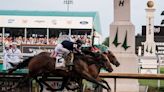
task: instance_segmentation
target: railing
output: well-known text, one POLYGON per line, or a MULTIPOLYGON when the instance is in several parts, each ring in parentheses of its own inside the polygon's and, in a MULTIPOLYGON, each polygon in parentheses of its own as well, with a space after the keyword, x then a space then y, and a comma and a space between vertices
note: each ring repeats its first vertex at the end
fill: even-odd
POLYGON ((114 92, 116 92, 116 88, 117 84, 116 79, 118 78, 122 78, 135 79, 159 79, 164 80, 164 74, 139 74, 125 73, 100 73, 100 75, 99 76, 103 78, 114 78, 114 92))
MULTIPOLYGON (((147 66, 148 65, 148 66, 151 66, 151 67, 148 68, 143 68, 143 69, 156 69, 157 70, 157 74, 160 74, 160 68, 161 68, 161 66, 164 66, 164 63, 161 63, 161 56, 164 56, 164 53, 158 53, 158 52, 155 54, 155 56, 138 56, 138 61, 140 62, 138 63, 138 73, 141 73, 141 69, 143 66, 147 66), (155 59, 158 61, 154 62, 153 63, 147 62, 147 63, 141 62, 142 59, 144 60, 145 59, 153 60, 154 59, 155 60, 155 59), (153 67, 152 66, 153 66, 153 67), (152 67, 152 68, 151 68, 152 67)), ((160 80, 158 80, 158 87, 160 87, 160 80)), ((159 50, 164 51, 163 49, 162 50, 160 49, 159 50)))

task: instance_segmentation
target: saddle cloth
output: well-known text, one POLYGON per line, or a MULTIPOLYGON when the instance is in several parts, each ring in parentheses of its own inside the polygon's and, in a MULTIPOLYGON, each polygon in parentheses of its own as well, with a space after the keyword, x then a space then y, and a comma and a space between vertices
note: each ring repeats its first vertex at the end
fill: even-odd
POLYGON ((56 68, 65 67, 65 61, 63 57, 57 56, 56 57, 56 65, 55 63, 56 67, 55 65, 56 68))

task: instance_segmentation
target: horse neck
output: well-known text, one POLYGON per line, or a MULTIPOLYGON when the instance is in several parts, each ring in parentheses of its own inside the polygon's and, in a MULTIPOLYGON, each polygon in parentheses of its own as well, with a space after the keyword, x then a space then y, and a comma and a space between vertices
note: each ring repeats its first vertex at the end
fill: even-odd
POLYGON ((97 74, 94 75, 97 76, 100 72, 101 68, 103 68, 101 64, 100 65, 100 60, 95 58, 95 56, 94 58, 93 56, 89 58, 92 60, 86 62, 90 63, 88 65, 89 67, 94 66, 94 72, 95 70, 97 74))
POLYGON ((97 78, 100 72, 101 67, 95 64, 90 65, 88 66, 89 72, 92 76, 92 77, 97 78))
POLYGON ((93 65, 91 64, 99 65, 99 62, 98 64, 99 60, 97 61, 94 57, 89 55, 85 55, 83 58, 88 65, 93 65), (87 59, 87 60, 86 61, 86 59, 87 59))
POLYGON ((102 67, 98 64, 92 64, 95 65, 96 69, 98 72, 99 73, 102 67))
MULTIPOLYGON (((99 65, 97 60, 96 62, 93 58, 93 57, 88 59, 91 59, 89 61, 85 61, 88 60, 85 56, 79 55, 80 56, 75 55, 75 60, 74 61, 75 65, 78 65, 83 66, 84 67, 86 63, 87 66, 85 67, 89 69, 89 73, 94 77, 97 78, 97 77, 100 72, 101 67, 102 68, 100 64, 99 65), (79 63, 79 59, 80 61, 83 63, 79 63), (77 64, 77 63, 78 63, 79 64, 77 64)), ((79 69, 79 71, 80 71, 80 70, 79 69)))
POLYGON ((100 64, 99 65, 99 60, 96 60, 95 57, 87 55, 86 54, 83 58, 85 62, 86 62, 88 66, 94 65, 99 72, 101 68, 102 68, 100 64), (87 57, 87 61, 86 59, 87 57))

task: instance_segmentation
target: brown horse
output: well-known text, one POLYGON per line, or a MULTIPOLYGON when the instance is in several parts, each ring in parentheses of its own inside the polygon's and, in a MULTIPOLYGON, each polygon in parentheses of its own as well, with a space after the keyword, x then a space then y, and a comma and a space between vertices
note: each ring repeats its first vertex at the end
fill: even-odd
POLYGON ((117 59, 115 55, 110 51, 108 49, 108 51, 104 53, 106 53, 108 58, 109 58, 110 62, 117 67, 120 65, 120 64, 117 59))
MULTIPOLYGON (((89 72, 92 76, 93 77, 98 81, 99 81, 106 84, 109 89, 110 89, 110 87, 106 81, 99 77, 100 69, 102 68, 106 69, 108 72, 112 72, 113 71, 109 71, 107 70, 108 68, 103 67, 105 66, 95 65, 97 64, 93 64, 88 67, 89 71, 89 72)), ((107 52, 102 52, 105 54, 106 54, 109 59, 111 63, 117 67, 120 65, 120 64, 117 59, 112 52, 108 50, 107 52)), ((97 57, 95 55, 96 53, 91 52, 87 50, 86 50, 82 52, 88 55, 91 55, 95 57, 97 57)), ((95 90, 97 89, 98 85, 97 86, 95 90)))
MULTIPOLYGON (((57 76, 61 76, 67 79, 66 80, 70 77, 74 72, 77 78, 83 79, 83 78, 87 80, 102 86, 104 88, 108 90, 108 92, 109 92, 110 89, 105 86, 98 81, 91 75, 90 75, 88 67, 89 66, 93 64, 99 64, 104 65, 111 73, 111 66, 109 61, 106 55, 104 54, 100 54, 99 57, 95 58, 97 59, 96 63, 94 58, 82 55, 74 55, 74 65, 73 72, 68 72, 61 70, 56 70, 55 67, 55 62, 53 58, 49 57, 49 54, 47 54, 44 52, 26 60, 25 62, 21 63, 17 66, 11 70, 9 71, 11 72, 19 68, 22 68, 28 66, 29 72, 27 79, 28 78, 30 77, 33 78, 38 82, 41 87, 41 92, 43 89, 43 87, 41 83, 39 82, 41 82, 47 86, 50 87, 44 81, 40 80, 37 79, 37 76, 40 75, 45 75, 47 73, 51 73, 57 76), (89 61, 91 62, 86 62, 89 61), (98 63, 99 62, 101 63, 98 63)), ((62 81, 65 82, 62 87, 66 86, 67 82, 68 81, 62 81)))
MULTIPOLYGON (((93 75, 93 77, 97 79, 99 81, 106 84, 109 89, 110 87, 106 81, 98 76, 100 72, 100 69, 104 67, 102 67, 93 65, 89 67, 89 72, 90 70, 91 75, 93 75), (98 70, 95 70, 96 69, 98 70)), ((109 59, 111 63, 117 67, 120 65, 120 64, 115 56, 112 52, 108 50, 107 52, 102 52, 106 54, 109 59)), ((98 84, 95 89, 95 91, 98 87, 98 84)), ((105 67, 104 69, 106 69, 105 67)), ((109 72, 109 71, 108 70, 108 72, 109 72)))

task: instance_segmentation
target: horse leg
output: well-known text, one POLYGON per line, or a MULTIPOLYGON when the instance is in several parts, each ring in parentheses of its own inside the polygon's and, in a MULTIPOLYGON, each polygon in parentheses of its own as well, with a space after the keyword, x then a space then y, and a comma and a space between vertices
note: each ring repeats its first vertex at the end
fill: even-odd
POLYGON ((70 78, 65 77, 64 76, 63 81, 61 88, 58 90, 63 90, 65 88, 63 87, 67 87, 65 86, 69 83, 67 82, 70 81, 70 78))
POLYGON ((79 88, 80 86, 79 90, 80 88, 79 92, 83 92, 83 88, 82 79, 80 79, 79 82, 79 88))
MULTIPOLYGON (((101 77, 97 77, 96 80, 105 84, 106 84, 106 85, 111 92, 111 89, 109 85, 105 80, 100 78, 101 77)), ((98 84, 97 86, 94 88, 98 88, 98 84)))
MULTIPOLYGON (((83 76, 81 77, 83 77, 87 80, 94 83, 99 85, 106 89, 107 90, 110 90, 108 88, 99 82, 91 76, 88 72, 84 71, 83 71, 81 75, 83 76)), ((107 91, 109 92, 111 91, 107 91)))
POLYGON ((106 83, 108 82, 102 79, 101 80, 102 82, 106 84, 109 90, 111 90, 111 89, 108 83, 106 83))
POLYGON ((35 81, 39 84, 40 88, 40 92, 43 92, 43 86, 40 80, 37 79, 37 77, 34 77, 35 81))
POLYGON ((74 73, 72 73, 68 76, 70 76, 67 80, 67 84, 65 86, 67 90, 75 91, 76 90, 80 88, 79 83, 79 79, 81 78, 77 79, 79 78, 74 78, 74 73), (75 82, 73 83, 70 82, 75 82), (72 84, 73 84, 73 88, 72 85, 72 84), (71 86, 69 86, 70 84, 71 86), (71 80, 72 79, 74 80, 71 80), (77 85, 77 83, 78 83, 78 84, 77 85))

